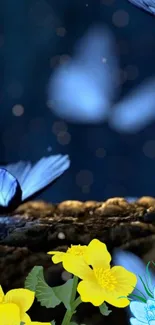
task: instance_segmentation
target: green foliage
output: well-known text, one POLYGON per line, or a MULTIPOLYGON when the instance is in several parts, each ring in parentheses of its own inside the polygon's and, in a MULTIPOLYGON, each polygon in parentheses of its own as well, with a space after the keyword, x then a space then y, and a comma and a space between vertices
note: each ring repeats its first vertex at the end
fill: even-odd
POLYGON ((100 311, 102 315, 107 316, 113 311, 109 310, 105 302, 103 304, 99 306, 100 311))
POLYGON ((150 298, 153 298, 153 295, 150 291, 147 284, 147 281, 146 284, 144 282, 141 276, 139 276, 140 279, 143 285, 146 292, 150 298))
POLYGON ((43 267, 41 266, 35 266, 30 272, 26 278, 25 283, 25 288, 35 292, 36 297, 39 302, 40 302, 41 306, 45 306, 47 308, 54 308, 62 302, 66 308, 67 310, 71 310, 71 306, 70 303, 73 285, 73 279, 68 280, 64 285, 59 286, 52 288, 47 284, 44 278, 43 271, 43 267))
POLYGON ((31 290, 31 291, 35 291, 36 290, 36 286, 38 281, 38 275, 41 270, 43 270, 43 267, 41 266, 34 266, 32 270, 30 272, 26 278, 25 283, 25 288, 31 290))
POLYGON ((73 285, 73 279, 68 280, 64 285, 63 285, 56 287, 53 288, 53 290, 55 294, 61 301, 63 303, 67 310, 71 310, 71 306, 70 304, 72 291, 73 285))
POLYGON ((51 325, 56 325, 56 323, 54 319, 51 323, 51 325))
POLYGON ((54 308, 61 303, 61 301, 55 294, 53 288, 50 287, 45 281, 43 273, 43 267, 39 272, 37 276, 37 281, 38 279, 36 286, 36 297, 39 302, 40 302, 41 306, 45 306, 47 308, 54 308))

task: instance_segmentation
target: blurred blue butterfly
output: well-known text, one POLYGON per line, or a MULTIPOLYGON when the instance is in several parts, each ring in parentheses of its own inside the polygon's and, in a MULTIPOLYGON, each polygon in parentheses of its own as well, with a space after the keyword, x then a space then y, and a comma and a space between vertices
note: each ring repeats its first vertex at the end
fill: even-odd
POLYGON ((132 4, 152 14, 153 15, 155 15, 155 0, 129 0, 132 4))
POLYGON ((0 166, 0 213, 7 213, 11 212, 17 208, 21 203, 31 198, 35 195, 39 193, 59 177, 68 169, 70 165, 70 161, 68 155, 52 155, 48 157, 44 157, 37 162, 34 166, 29 162, 20 161, 16 163, 5 166, 0 166))

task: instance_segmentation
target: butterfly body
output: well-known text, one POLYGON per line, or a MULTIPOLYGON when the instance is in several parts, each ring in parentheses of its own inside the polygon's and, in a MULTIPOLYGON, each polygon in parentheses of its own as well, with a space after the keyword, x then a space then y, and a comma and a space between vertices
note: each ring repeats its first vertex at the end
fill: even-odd
POLYGON ((70 161, 68 155, 51 155, 51 156, 40 159, 37 163, 33 165, 29 162, 20 161, 16 163, 5 166, 0 166, 0 214, 7 214, 12 212, 22 203, 31 199, 39 193, 41 192, 53 182, 61 176, 64 172, 70 165, 70 161))

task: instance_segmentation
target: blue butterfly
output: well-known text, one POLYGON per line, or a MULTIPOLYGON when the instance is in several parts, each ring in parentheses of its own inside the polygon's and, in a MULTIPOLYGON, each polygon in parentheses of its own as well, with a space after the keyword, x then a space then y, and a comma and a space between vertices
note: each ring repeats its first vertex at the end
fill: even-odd
POLYGON ((155 0, 129 0, 132 4, 148 12, 153 15, 155 15, 155 0))
POLYGON ((0 213, 9 213, 13 211, 22 203, 33 197, 35 195, 39 193, 65 172, 70 166, 70 161, 68 155, 62 155, 52 155, 48 157, 44 157, 37 162, 34 166, 29 162, 20 161, 16 163, 5 166, 0 166, 0 213))

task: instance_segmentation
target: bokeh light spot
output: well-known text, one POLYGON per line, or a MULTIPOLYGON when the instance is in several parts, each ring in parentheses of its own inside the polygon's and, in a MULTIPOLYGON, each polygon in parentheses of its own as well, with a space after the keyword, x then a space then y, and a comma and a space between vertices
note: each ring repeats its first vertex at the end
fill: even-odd
POLYGON ((62 240, 65 239, 66 236, 65 235, 63 232, 59 232, 58 234, 58 238, 62 240))
POLYGON ((16 104, 18 105, 13 106, 12 111, 13 115, 17 116, 18 117, 22 116, 24 112, 24 107, 22 105, 16 104))
POLYGON ((81 170, 76 176, 76 184, 79 186, 85 188, 83 187, 88 187, 93 184, 94 179, 93 176, 92 172, 88 170, 81 170))
POLYGON ((155 158, 155 140, 152 140, 145 142, 143 147, 143 151, 145 156, 151 158, 155 158))
POLYGON ((56 32, 57 36, 64 37, 66 33, 66 31, 64 27, 60 27, 56 29, 56 32))
POLYGON ((52 147, 50 146, 48 146, 47 149, 48 152, 51 152, 52 151, 52 147))
POLYGON ((106 154, 106 152, 104 148, 98 148, 96 151, 96 156, 99 158, 104 158, 106 154))
POLYGON ((102 58, 102 63, 106 63, 107 62, 107 58, 103 57, 102 58))
POLYGON ((69 144, 71 140, 71 136, 68 132, 64 131, 62 131, 58 133, 57 137, 57 141, 62 145, 68 145, 69 144))
POLYGON ((129 14, 124 10, 118 10, 113 14, 112 19, 113 24, 117 27, 124 27, 128 25, 129 21, 129 14))
POLYGON ((66 123, 63 121, 56 121, 55 123, 54 121, 52 128, 52 132, 56 135, 57 135, 61 132, 66 132, 68 129, 67 123, 66 123))

